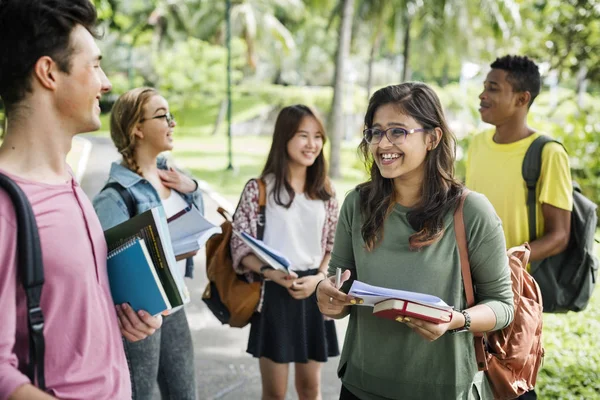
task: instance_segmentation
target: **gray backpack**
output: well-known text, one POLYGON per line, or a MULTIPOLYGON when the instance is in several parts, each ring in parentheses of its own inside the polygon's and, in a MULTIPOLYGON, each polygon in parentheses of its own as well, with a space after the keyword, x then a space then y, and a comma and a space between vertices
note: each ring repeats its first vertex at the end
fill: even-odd
MULTIPOLYGON (((598 261, 594 253, 594 237, 598 220, 596 212, 597 205, 583 195, 578 184, 573 181, 573 208, 571 216, 571 226, 570 237, 567 249, 563 252, 545 259, 531 263, 531 274, 537 282, 542 293, 544 312, 557 313, 572 311, 582 311, 587 305, 594 289, 598 270, 598 261)), ((530 238, 530 243, 536 239, 536 186, 540 175, 542 150, 545 144, 551 142, 562 144, 547 136, 542 135, 532 142, 526 153, 522 167, 522 175, 528 189, 527 203, 530 238)))

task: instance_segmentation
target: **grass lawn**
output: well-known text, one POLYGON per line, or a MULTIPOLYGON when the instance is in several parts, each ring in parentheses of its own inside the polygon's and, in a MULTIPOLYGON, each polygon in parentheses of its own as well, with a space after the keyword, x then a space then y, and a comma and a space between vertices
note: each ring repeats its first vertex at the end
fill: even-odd
MULTIPOLYGON (((259 175, 266 161, 272 138, 265 136, 241 136, 233 137, 233 170, 227 170, 228 162, 228 144, 225 136, 220 134, 215 136, 204 135, 196 136, 182 135, 176 138, 176 144, 173 154, 176 161, 189 170, 197 177, 206 181, 216 190, 234 204, 236 204, 245 183, 250 179, 259 175)), ((342 150, 342 165, 343 179, 334 179, 334 184, 338 194, 338 199, 343 199, 345 193, 350 190, 364 179, 366 175, 363 165, 358 160, 356 153, 356 143, 345 143, 342 150)), ((324 151, 329 155, 329 146, 324 151)))

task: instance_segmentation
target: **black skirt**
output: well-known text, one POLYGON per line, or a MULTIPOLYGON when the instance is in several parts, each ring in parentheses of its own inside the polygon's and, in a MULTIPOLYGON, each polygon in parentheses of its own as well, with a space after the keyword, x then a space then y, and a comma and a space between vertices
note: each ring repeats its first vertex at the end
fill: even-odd
MULTIPOLYGON (((311 360, 324 363, 328 358, 340 355, 335 324, 334 320, 325 320, 318 308, 315 293, 305 299, 297 300, 290 296, 286 289, 272 281, 265 281, 262 307, 261 312, 255 312, 251 320, 251 327, 247 352, 258 358, 265 357, 277 363, 305 363, 311 360)), ((306 271, 295 271, 299 277, 316 274, 318 269, 306 271)))

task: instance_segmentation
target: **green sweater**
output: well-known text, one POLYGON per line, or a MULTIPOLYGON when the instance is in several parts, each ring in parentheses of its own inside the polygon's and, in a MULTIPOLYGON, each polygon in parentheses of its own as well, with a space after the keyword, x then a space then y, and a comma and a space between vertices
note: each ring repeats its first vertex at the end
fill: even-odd
MULTIPOLYGON (((397 399, 492 399, 491 391, 483 373, 477 371, 472 333, 446 334, 433 342, 428 342, 404 324, 372 316, 372 307, 352 306, 338 372, 344 385, 359 398, 366 400, 397 399)), ((397 205, 384 222, 384 238, 372 252, 366 251, 361 232, 361 217, 358 192, 354 190, 347 196, 342 207, 328 273, 333 274, 336 267, 352 270, 352 279, 344 284, 344 291, 348 291, 353 279, 383 287, 428 293, 439 297, 459 310, 466 308, 458 249, 454 233, 453 212, 444 217, 445 234, 438 242, 418 252, 408 250, 409 236, 415 232, 407 221, 408 208, 397 205)), ((501 223, 489 201, 481 194, 471 193, 464 202, 464 216, 473 281, 477 288, 476 303, 488 305, 494 312, 497 320, 494 330, 507 326, 513 319, 513 297, 504 237, 501 223)))

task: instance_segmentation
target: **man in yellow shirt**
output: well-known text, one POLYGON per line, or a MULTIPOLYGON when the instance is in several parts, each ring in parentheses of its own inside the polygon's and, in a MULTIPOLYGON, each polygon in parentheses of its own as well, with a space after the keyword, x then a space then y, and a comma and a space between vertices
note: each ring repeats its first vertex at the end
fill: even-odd
MULTIPOLYGON (((540 91, 541 79, 537 65, 527 57, 508 55, 494 61, 484 83, 484 88, 480 96, 480 114, 483 121, 495 126, 495 130, 478 135, 473 138, 468 150, 466 169, 466 186, 485 195, 493 205, 502 222, 508 248, 530 241, 529 233, 526 184, 522 177, 522 163, 529 146, 541 134, 527 125, 527 116, 530 106, 540 91)), ((544 146, 542 153, 542 167, 536 190, 537 239, 531 242, 531 261, 541 260, 564 251, 568 245, 573 203, 571 178, 569 160, 565 150, 560 144, 552 142, 544 146)), ((524 399, 537 399, 535 391, 530 391, 519 398, 524 399)))

